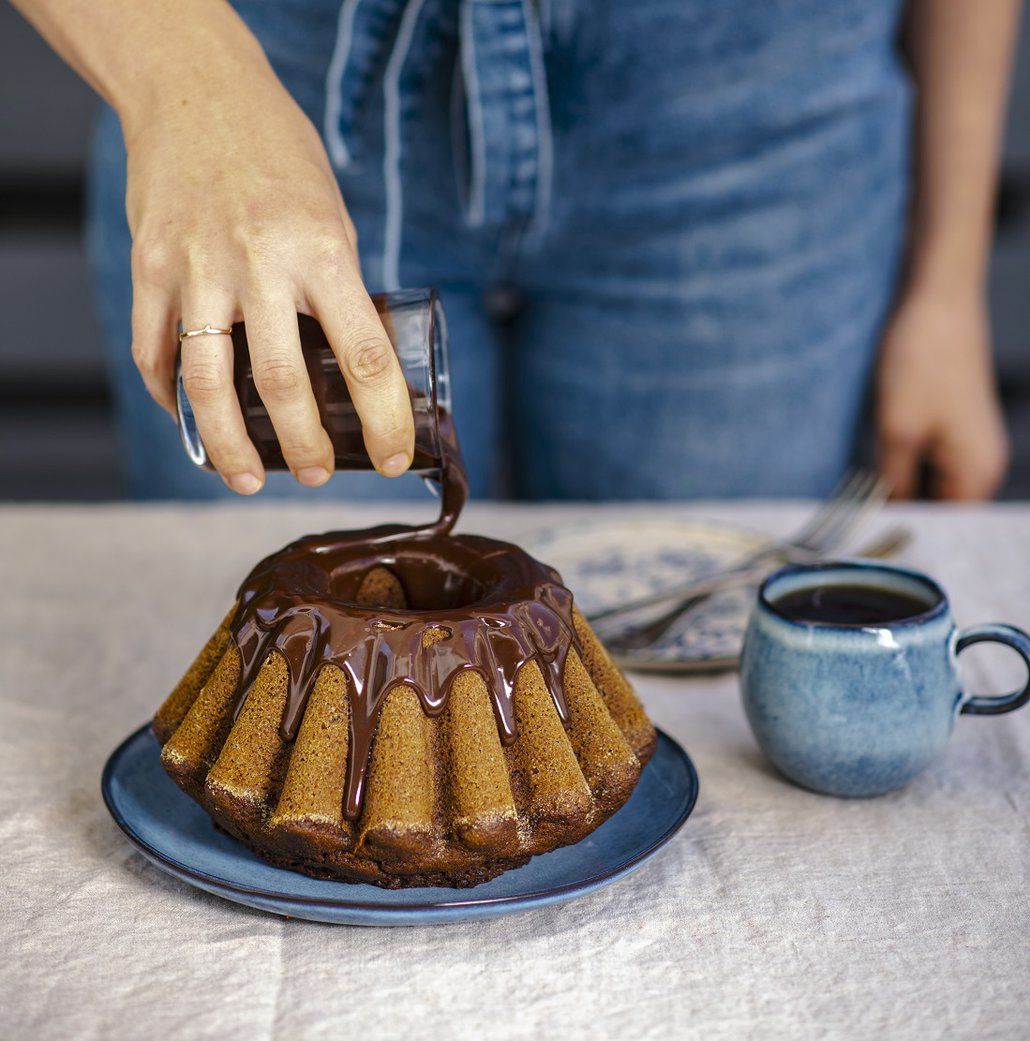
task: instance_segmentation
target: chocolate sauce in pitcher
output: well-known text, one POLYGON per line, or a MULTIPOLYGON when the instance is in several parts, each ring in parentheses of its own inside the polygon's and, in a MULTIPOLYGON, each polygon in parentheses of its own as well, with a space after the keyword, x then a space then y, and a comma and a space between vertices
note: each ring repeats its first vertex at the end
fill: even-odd
MULTIPOLYGON (((333 444, 335 469, 357 471, 375 469, 365 447, 360 419, 332 349, 319 323, 310 316, 298 314, 301 349, 321 423, 333 444)), ((445 533, 451 530, 467 499, 467 477, 452 417, 446 407, 431 400, 425 392, 409 388, 415 429, 414 452, 410 470, 437 485, 441 496, 441 516, 431 530, 445 533)), ((269 415, 256 386, 244 322, 233 324, 234 384, 247 433, 267 471, 289 469, 269 415)), ((372 297, 385 321, 389 323, 388 296, 372 297)), ((428 309, 430 323, 438 321, 436 305, 428 309)), ((431 342, 438 332, 430 328, 425 335, 431 342)), ((213 464, 205 457, 202 467, 213 471, 213 464)), ((443 374, 429 373, 430 381, 445 378, 443 374)))
MULTIPOLYGON (((298 320, 301 348, 309 380, 322 425, 331 439, 336 469, 361 471, 374 469, 364 444, 360 420, 336 357, 319 323, 312 317, 300 314, 298 320)), ((268 413, 257 388, 251 363, 245 323, 239 322, 231 327, 234 356, 234 384, 248 434, 267 470, 289 470, 268 413)), ((415 447, 411 469, 417 473, 426 474, 437 470, 443 450, 438 408, 423 389, 409 388, 415 429, 415 447)), ((204 468, 213 469, 208 460, 204 468)))
MULTIPOLYGON (((259 563, 241 585, 229 631, 241 663, 234 710, 238 713, 270 651, 279 651, 288 666, 288 691, 280 732, 284 740, 293 741, 321 669, 328 664, 343 670, 350 690, 349 747, 343 810, 348 820, 360 817, 369 758, 385 697, 398 685, 412 688, 429 717, 443 712, 454 678, 467 669, 479 672, 488 688, 502 743, 516 738, 513 694, 517 673, 531 660, 538 664, 561 720, 569 722, 562 677, 569 648, 577 645, 572 597, 557 573, 513 545, 477 536, 450 534, 467 499, 467 476, 453 420, 447 410, 424 408, 425 399, 415 399, 416 453, 412 469, 439 485, 441 502, 438 520, 423 526, 390 525, 361 531, 341 531, 305 537, 259 563), (357 602, 357 593, 369 571, 386 567, 405 593, 406 608, 371 607, 357 602)), ((308 364, 316 399, 340 468, 371 469, 357 416, 338 371, 308 364)), ((283 460, 272 429, 255 420, 258 410, 250 408, 247 428, 267 467, 283 460)), ((307 353, 325 357, 325 338, 313 318, 300 323, 307 353)), ((253 384, 248 362, 237 382, 246 418, 253 384)), ((246 335, 234 331, 238 367, 246 335)))

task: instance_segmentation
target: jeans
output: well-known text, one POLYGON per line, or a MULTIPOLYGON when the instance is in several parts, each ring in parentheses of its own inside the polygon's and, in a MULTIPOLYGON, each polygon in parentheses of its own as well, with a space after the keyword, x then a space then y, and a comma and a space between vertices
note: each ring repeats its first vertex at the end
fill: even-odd
MULTIPOLYGON (((895 50, 898 0, 794 0, 774 5, 757 0, 391 0, 238 0, 237 8, 264 46, 282 82, 323 133, 361 243, 363 270, 369 290, 432 284, 440 289, 450 330, 454 410, 474 493, 554 500, 824 495, 853 458, 877 341, 895 289, 909 182, 909 88, 895 50)), ((90 185, 89 241, 132 494, 141 497, 209 498, 229 494, 217 477, 192 469, 166 416, 150 402, 130 360, 129 235, 124 215, 125 155, 117 120, 107 111, 97 127, 90 185)), ((272 494, 402 496, 424 494, 417 479, 348 474, 313 493, 283 474, 268 483, 272 494)))

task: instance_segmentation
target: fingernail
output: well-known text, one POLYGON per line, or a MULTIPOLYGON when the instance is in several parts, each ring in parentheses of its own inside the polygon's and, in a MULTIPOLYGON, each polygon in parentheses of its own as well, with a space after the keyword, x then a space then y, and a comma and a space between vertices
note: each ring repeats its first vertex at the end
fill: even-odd
POLYGON ((296 473, 297 480, 301 483, 310 486, 318 486, 323 484, 329 479, 330 475, 329 471, 323 467, 319 466, 309 466, 297 470, 296 473))
POLYGON ((389 457, 380 465, 379 469, 382 474, 388 477, 395 477, 405 472, 410 464, 411 459, 406 453, 398 453, 389 457))
POLYGON ((245 495, 251 495, 259 491, 262 486, 262 482, 260 478, 253 474, 248 472, 231 475, 227 478, 228 485, 236 492, 245 495))

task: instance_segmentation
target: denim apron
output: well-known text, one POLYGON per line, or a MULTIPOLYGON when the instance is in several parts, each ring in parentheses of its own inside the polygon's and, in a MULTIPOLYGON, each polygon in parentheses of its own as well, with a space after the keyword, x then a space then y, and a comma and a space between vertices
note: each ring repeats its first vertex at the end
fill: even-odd
MULTIPOLYGON (((320 130, 360 237, 363 271, 370 290, 430 284, 442 291, 450 328, 455 409, 475 494, 512 494, 532 498, 678 498, 824 494, 854 455, 877 340, 894 293, 909 181, 909 90, 894 44, 899 0, 620 0, 238 0, 237 9, 263 45, 284 85, 320 130)), ((124 216, 125 157, 116 119, 106 112, 97 128, 90 193, 89 241, 124 441, 130 490, 141 497, 225 495, 220 481, 190 468, 165 417, 148 400, 129 355, 129 239, 124 216)), ((422 495, 416 481, 348 474, 315 495, 422 495)), ((272 493, 313 495, 285 478, 269 481, 272 493)))

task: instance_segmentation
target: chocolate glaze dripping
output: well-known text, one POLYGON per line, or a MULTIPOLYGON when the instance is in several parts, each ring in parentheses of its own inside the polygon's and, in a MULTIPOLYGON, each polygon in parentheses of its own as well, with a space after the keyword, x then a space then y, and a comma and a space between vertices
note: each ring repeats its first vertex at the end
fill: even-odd
POLYGON ((449 534, 467 498, 467 479, 452 420, 442 413, 440 462, 441 512, 437 522, 421 528, 394 525, 353 532, 334 532, 303 538, 259 563, 239 588, 237 609, 229 630, 242 660, 234 708, 237 715, 263 663, 274 648, 288 664, 288 697, 281 725, 283 740, 294 740, 321 666, 333 663, 347 674, 351 688, 350 743, 344 798, 344 816, 352 821, 360 815, 372 743, 386 696, 399 684, 413 687, 427 716, 443 712, 452 683, 461 672, 472 668, 482 674, 489 690, 502 741, 509 745, 515 738, 513 691, 517 672, 531 660, 537 661, 562 721, 569 723, 562 678, 568 648, 576 645, 572 596, 555 572, 513 545, 478 536, 449 534), (369 608, 354 602, 364 577, 381 565, 397 576, 413 609, 369 608))

